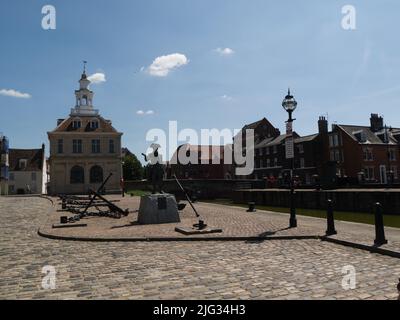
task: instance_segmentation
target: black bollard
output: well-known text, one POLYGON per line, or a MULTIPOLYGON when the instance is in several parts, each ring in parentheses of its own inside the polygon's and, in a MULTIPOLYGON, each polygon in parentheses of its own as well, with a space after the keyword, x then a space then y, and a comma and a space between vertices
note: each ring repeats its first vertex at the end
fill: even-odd
POLYGON ((333 206, 332 201, 333 200, 329 199, 327 201, 327 226, 326 235, 333 235, 337 234, 337 231, 335 229, 334 217, 333 210, 333 206))
POLYGON ((383 221, 382 206, 378 201, 375 205, 375 233, 376 235, 375 239, 374 244, 378 246, 385 244, 387 244, 387 241, 385 237, 384 225, 383 221))
POLYGON ((248 202, 248 208, 247 212, 256 212, 255 206, 255 202, 248 202))
POLYGON ((290 216, 289 227, 291 228, 295 228, 297 227, 296 208, 296 193, 293 188, 290 191, 290 216))
POLYGON ((66 200, 64 197, 62 200, 62 209, 65 210, 66 208, 66 200))

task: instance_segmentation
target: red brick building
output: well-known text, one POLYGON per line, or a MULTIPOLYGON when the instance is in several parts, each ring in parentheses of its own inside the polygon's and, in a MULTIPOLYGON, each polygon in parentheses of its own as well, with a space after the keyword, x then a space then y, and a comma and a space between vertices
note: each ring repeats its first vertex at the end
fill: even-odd
POLYGON ((229 157, 227 160, 228 164, 225 164, 225 157, 232 154, 232 149, 231 145, 222 146, 200 145, 195 145, 185 144, 178 147, 171 160, 167 165, 167 178, 171 178, 174 174, 180 179, 203 179, 207 180, 218 179, 232 179, 232 167, 229 157))
POLYGON ((400 128, 392 128, 384 126, 383 118, 375 114, 371 114, 370 122, 370 126, 361 126, 333 124, 332 130, 329 134, 329 160, 336 163, 336 173, 339 178, 347 178, 353 183, 372 183, 385 184, 393 182, 399 182, 400 154, 400 128))
MULTIPOLYGON (((294 174, 298 183, 303 186, 312 186, 320 183, 325 186, 368 184, 379 184, 400 183, 400 128, 384 127, 383 118, 372 113, 369 126, 334 124, 331 131, 328 130, 328 120, 324 117, 319 117, 318 124, 318 132, 307 136, 301 136, 294 131, 294 174)), ((167 176, 171 178, 174 173, 180 179, 247 179, 264 180, 271 186, 279 186, 284 185, 290 169, 290 161, 286 160, 285 150, 286 134, 281 135, 279 129, 275 128, 266 118, 244 126, 234 139, 240 136, 244 137, 246 129, 254 129, 254 172, 248 176, 235 176, 235 165, 223 164, 228 152, 232 158, 232 146, 195 146, 186 144, 179 147, 167 167, 167 176), (191 160, 181 163, 178 159, 178 152, 191 160)), ((244 145, 243 154, 248 147, 244 145)))

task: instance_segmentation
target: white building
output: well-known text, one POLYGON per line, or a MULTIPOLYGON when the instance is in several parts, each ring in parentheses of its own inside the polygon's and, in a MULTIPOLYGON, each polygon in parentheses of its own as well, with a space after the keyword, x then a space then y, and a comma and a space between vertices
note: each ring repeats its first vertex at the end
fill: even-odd
POLYGON ((76 102, 67 119, 58 119, 56 128, 48 133, 50 144, 49 170, 50 174, 49 193, 54 194, 85 194, 91 189, 96 190, 108 176, 112 174, 105 187, 108 193, 120 193, 120 181, 122 174, 121 149, 121 138, 122 134, 113 127, 111 121, 103 118, 93 106, 93 92, 89 87, 90 83, 84 70, 79 81, 79 89, 75 91, 76 102))
POLYGON ((46 194, 47 171, 46 168, 45 147, 43 143, 41 149, 9 149, 9 175, 8 188, 9 194, 46 194))

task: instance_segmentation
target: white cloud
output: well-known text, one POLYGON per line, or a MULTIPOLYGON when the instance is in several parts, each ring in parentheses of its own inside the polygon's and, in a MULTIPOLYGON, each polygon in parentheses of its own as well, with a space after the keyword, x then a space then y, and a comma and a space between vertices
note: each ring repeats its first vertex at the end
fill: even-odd
POLYGON ((153 62, 146 70, 150 75, 160 77, 166 77, 172 70, 188 64, 189 61, 185 55, 178 53, 173 54, 161 56, 156 58, 153 62))
POLYGON ((31 98, 31 95, 27 93, 23 93, 13 89, 0 89, 0 95, 12 97, 17 98, 22 98, 26 99, 31 98))
POLYGON ((86 78, 90 81, 92 82, 90 83, 96 84, 104 82, 106 82, 105 74, 103 73, 95 73, 91 75, 86 78))
POLYGON ((154 115, 156 113, 152 110, 148 110, 146 111, 142 110, 138 110, 136 113, 137 115, 142 116, 150 115, 154 115))
POLYGON ((233 99, 234 98, 228 95, 225 94, 221 96, 221 99, 225 101, 232 101, 233 99))
POLYGON ((218 48, 214 50, 222 56, 227 56, 232 55, 236 52, 233 49, 229 48, 218 48))

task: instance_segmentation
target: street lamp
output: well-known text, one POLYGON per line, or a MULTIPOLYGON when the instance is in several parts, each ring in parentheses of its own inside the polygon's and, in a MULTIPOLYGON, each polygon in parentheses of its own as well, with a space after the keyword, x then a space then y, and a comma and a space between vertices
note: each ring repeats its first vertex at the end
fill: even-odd
POLYGON ((292 119, 292 114, 296 108, 297 106, 297 102, 291 94, 290 91, 290 89, 288 89, 288 93, 282 103, 282 107, 288 112, 289 116, 288 122, 292 122, 296 119, 292 119))
POLYGON ((282 102, 282 106, 287 113, 288 111, 288 119, 286 123, 286 134, 285 147, 286 159, 290 159, 290 219, 289 223, 291 228, 297 227, 296 210, 294 200, 294 154, 293 128, 293 121, 296 120, 292 118, 292 114, 297 106, 297 102, 291 94, 288 88, 288 93, 282 102))

